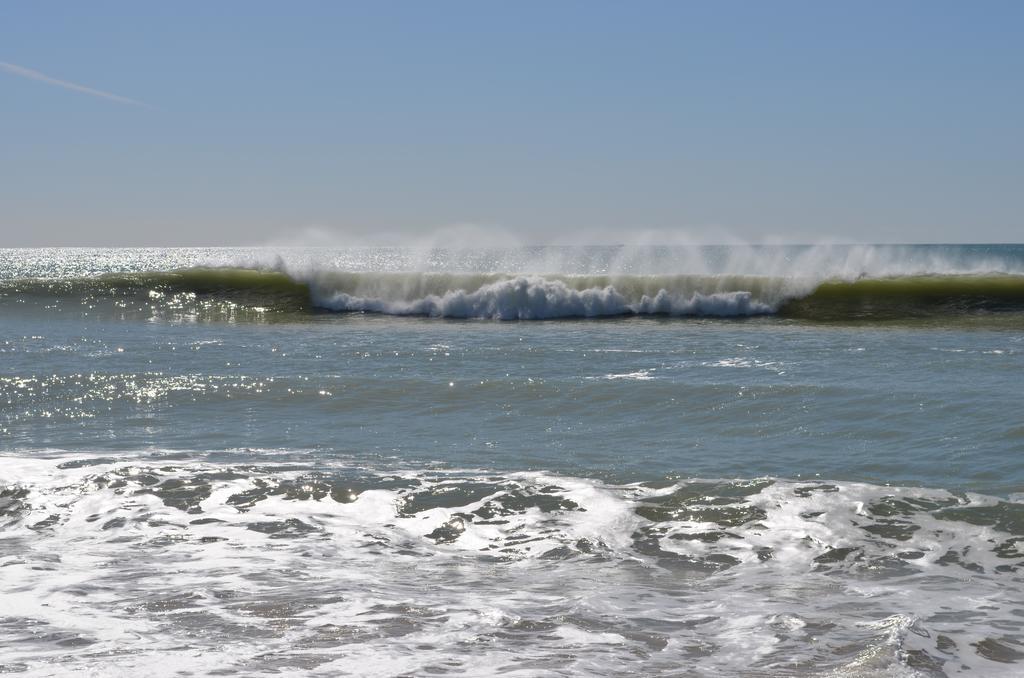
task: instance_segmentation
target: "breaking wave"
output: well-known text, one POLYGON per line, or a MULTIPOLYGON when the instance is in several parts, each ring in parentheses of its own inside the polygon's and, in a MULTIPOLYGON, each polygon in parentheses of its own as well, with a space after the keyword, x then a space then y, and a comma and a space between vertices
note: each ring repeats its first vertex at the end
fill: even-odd
POLYGON ((467 319, 524 320, 641 316, 741 317, 767 315, 810 320, 861 320, 1024 312, 1024 275, 1006 273, 861 277, 853 279, 719 275, 548 275, 485 273, 362 273, 325 270, 289 273, 271 269, 217 268, 191 268, 167 272, 121 273, 71 279, 20 279, 0 282, 0 299, 52 298, 91 301, 105 297, 127 298, 143 304, 181 306, 191 303, 211 303, 264 312, 305 312, 324 311, 467 319))
POLYGON ((579 288, 567 280, 519 276, 485 283, 474 289, 449 289, 440 294, 432 293, 412 300, 357 296, 346 292, 314 292, 314 305, 331 310, 373 312, 395 315, 412 315, 459 318, 480 318, 504 320, 526 320, 577 317, 597 317, 631 315, 708 316, 742 316, 771 313, 770 305, 754 299, 750 291, 742 290, 705 293, 698 291, 671 291, 663 287, 652 294, 641 292, 637 296, 621 292, 612 284, 579 288))

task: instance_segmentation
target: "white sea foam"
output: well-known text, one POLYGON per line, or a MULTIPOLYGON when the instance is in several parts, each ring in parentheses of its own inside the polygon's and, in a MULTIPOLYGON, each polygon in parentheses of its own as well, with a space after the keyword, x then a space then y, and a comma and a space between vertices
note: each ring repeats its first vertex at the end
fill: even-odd
POLYGON ((610 675, 671 673, 684 663, 701 676, 746 672, 848 676, 958 674, 1015 675, 1020 622, 1013 601, 1022 588, 1013 536, 1000 527, 1021 507, 989 497, 861 484, 778 481, 682 481, 659 486, 617 485, 542 473, 378 473, 342 467, 228 466, 207 462, 57 456, 45 459, 2 456, 0 666, 32 676, 95 673, 110 675, 275 671, 285 675, 390 675, 447 669, 473 676, 501 672, 610 675))
POLYGON ((770 305, 754 300, 748 290, 705 294, 699 292, 675 294, 661 288, 652 296, 643 294, 633 301, 612 286, 575 289, 562 280, 531 276, 519 276, 485 283, 472 290, 459 288, 411 300, 364 297, 314 286, 313 301, 316 306, 338 311, 363 311, 399 315, 510 320, 613 316, 630 314, 649 315, 744 316, 768 313, 773 310, 770 305))

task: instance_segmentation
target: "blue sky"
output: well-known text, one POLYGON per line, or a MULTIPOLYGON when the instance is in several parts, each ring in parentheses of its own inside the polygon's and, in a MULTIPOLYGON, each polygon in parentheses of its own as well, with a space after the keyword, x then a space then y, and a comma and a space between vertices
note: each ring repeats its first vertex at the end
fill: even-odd
POLYGON ((296 2, 177 2, 171 3, 10 1, 0 4, 0 245, 202 245, 300 241, 311 230, 332 233, 340 244, 384 233, 414 236, 458 223, 501 228, 525 240, 628 241, 639 231, 673 232, 704 241, 1019 242, 1024 239, 1024 5, 1018 2, 639 2, 296 2))

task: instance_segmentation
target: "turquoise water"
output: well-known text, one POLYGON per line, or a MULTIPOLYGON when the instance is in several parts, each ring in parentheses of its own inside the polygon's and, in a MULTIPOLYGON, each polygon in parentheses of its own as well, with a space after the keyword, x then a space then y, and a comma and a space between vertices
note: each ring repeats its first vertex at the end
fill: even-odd
POLYGON ((808 248, 531 248, 519 250, 0 250, 0 663, 2 669, 40 676, 93 670, 107 675, 308 674, 598 675, 759 672, 766 675, 1020 675, 1024 648, 1020 539, 1024 539, 1024 425, 1019 414, 1024 358, 1024 248, 1017 246, 882 247, 808 248))

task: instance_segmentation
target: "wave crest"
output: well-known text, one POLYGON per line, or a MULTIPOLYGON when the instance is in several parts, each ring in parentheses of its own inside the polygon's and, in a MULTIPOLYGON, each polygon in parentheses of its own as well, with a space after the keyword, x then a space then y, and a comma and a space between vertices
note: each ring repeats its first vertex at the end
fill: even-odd
POLYGON ((279 314, 307 313, 314 310, 465 319, 526 320, 636 316, 746 317, 769 314, 810 321, 866 321, 964 317, 1002 317, 1017 325, 1024 310, 1024 274, 934 275, 816 279, 811 278, 716 275, 545 275, 518 273, 355 272, 327 269, 287 272, 275 269, 193 268, 173 271, 125 273, 79 278, 53 279, 32 278, 0 281, 0 301, 47 306, 52 298, 89 307, 107 297, 121 318, 133 307, 137 312, 207 319, 257 317, 279 314))
POLYGON ((575 317, 600 317, 630 315, 652 315, 745 316, 772 312, 772 306, 754 300, 749 290, 707 294, 696 292, 689 295, 670 292, 663 288, 653 295, 643 294, 634 302, 611 285, 578 289, 571 287, 562 280, 537 277, 518 276, 485 284, 474 290, 460 288, 411 300, 394 300, 359 296, 345 292, 313 292, 313 305, 330 310, 349 312, 370 312, 397 315, 508 320, 530 320, 575 317))

